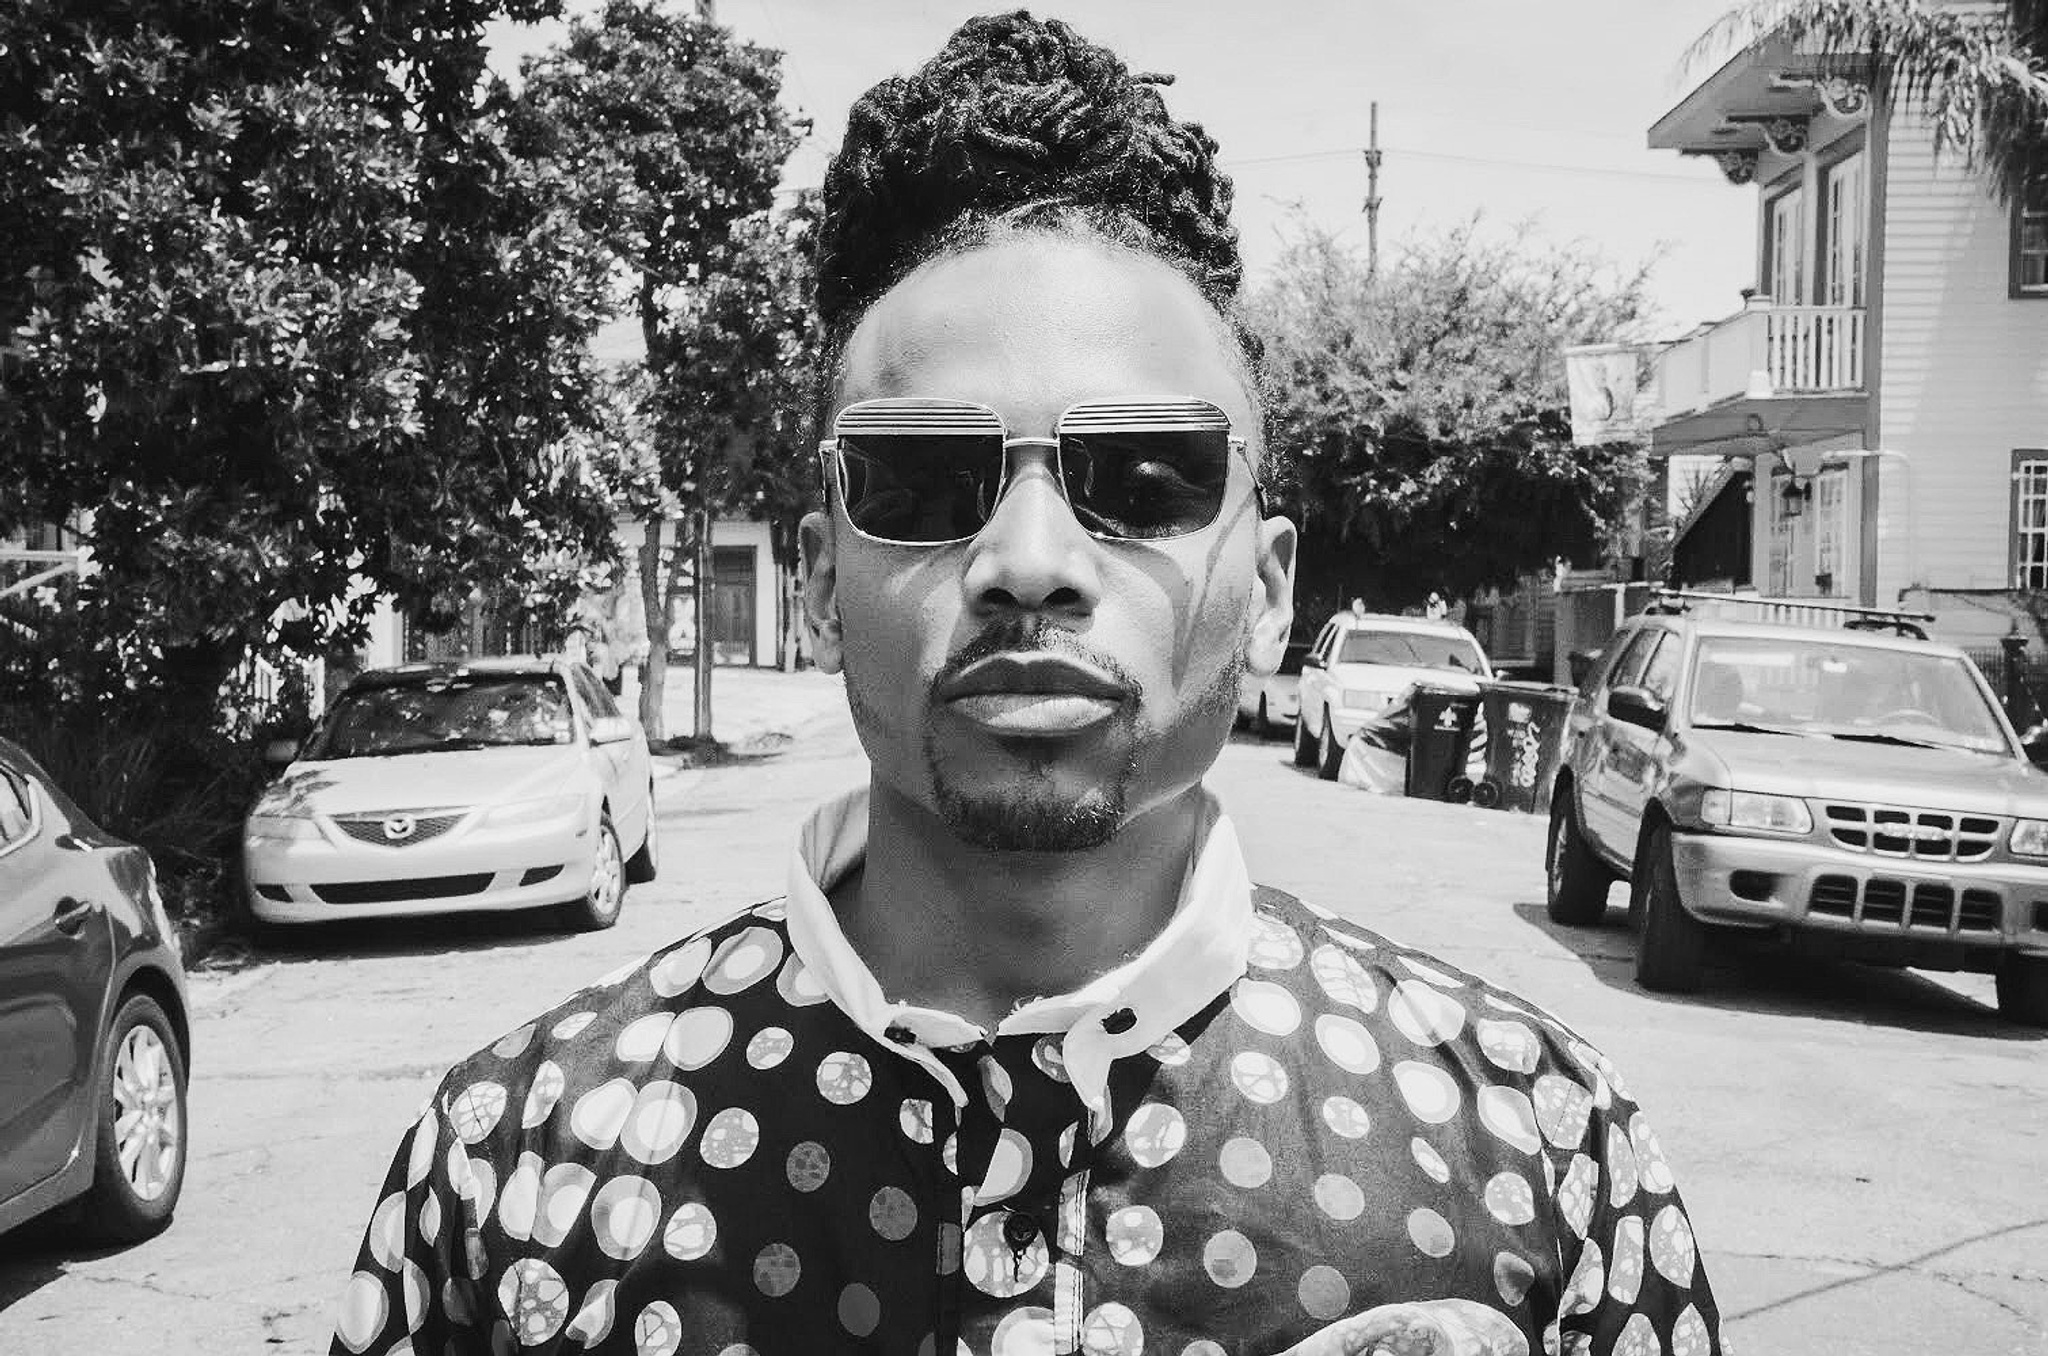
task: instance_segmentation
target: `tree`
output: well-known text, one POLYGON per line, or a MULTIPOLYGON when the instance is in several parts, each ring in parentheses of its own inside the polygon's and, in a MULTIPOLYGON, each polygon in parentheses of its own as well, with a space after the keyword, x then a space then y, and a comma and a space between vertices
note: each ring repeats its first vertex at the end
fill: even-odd
MULTIPOLYGON (((758 454, 759 393, 774 386, 783 369, 757 365, 783 356, 781 305, 773 301, 778 237, 766 221, 782 165, 802 133, 778 102, 780 53, 738 41, 716 24, 666 12, 650 0, 610 0, 595 22, 577 21, 563 46, 526 64, 524 102, 526 151, 583 186, 582 221, 606 250, 640 324, 656 411, 650 425, 664 485, 688 509, 668 569, 694 558, 701 613, 697 645, 697 735, 710 736, 710 650, 701 600, 708 591, 708 526, 746 482, 745 462, 758 454)), ((650 650, 641 695, 641 718, 652 738, 661 739, 669 590, 664 581, 659 516, 650 515, 640 564, 650 650)))
POLYGON ((1642 455, 1631 445, 1578 448, 1571 443, 1561 352, 1569 344, 1625 338, 1643 315, 1645 270, 1619 274, 1579 247, 1544 250, 1483 240, 1475 223, 1410 243, 1374 278, 1359 255, 1325 232, 1300 234, 1250 305, 1251 318, 1265 345, 1273 499, 1299 524, 1303 599, 1334 606, 1354 592, 1388 607, 1413 603, 1435 588, 1459 597, 1549 566, 1556 558, 1597 556, 1639 498, 1645 479, 1642 455))
POLYGON ((95 566, 77 601, 114 697, 198 727, 214 721, 224 679, 258 649, 309 653, 359 641, 379 590, 410 608, 450 613, 479 581, 501 581, 542 610, 566 600, 581 562, 610 544, 600 472, 569 437, 588 418, 588 337, 600 317, 604 284, 557 173, 505 154, 506 89, 485 77, 483 23, 501 9, 526 19, 550 12, 552 0, 300 0, 133 0, 116 8, 86 0, 22 0, 0 17, 0 511, 0 531, 83 515, 95 566))
POLYGON ((1820 74, 1846 76, 1874 87, 1885 80, 1895 101, 1925 102, 1940 148, 1950 149, 1983 168, 2002 198, 2017 193, 2035 157, 2048 143, 2048 0, 2012 0, 1997 9, 1940 6, 1916 0, 1747 0, 1714 24, 1689 50, 1686 61, 1693 64, 1736 44, 1756 50, 1776 41, 1819 54, 1820 74))

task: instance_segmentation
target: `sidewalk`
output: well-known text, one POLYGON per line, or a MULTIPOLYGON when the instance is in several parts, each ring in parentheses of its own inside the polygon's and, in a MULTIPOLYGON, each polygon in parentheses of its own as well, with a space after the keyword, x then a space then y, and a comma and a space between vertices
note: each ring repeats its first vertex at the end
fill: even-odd
MULTIPOLYGON (((712 679, 713 735, 731 749, 779 736, 794 736, 806 723, 845 709, 845 698, 842 678, 806 668, 790 674, 774 669, 733 666, 716 668, 712 679)), ((663 695, 664 734, 670 738, 687 738, 693 733, 694 675, 687 665, 669 667, 663 695)), ((671 777, 692 771, 668 760, 656 752, 656 777, 671 777)), ((628 711, 637 710, 637 693, 629 685, 620 703, 628 711)))

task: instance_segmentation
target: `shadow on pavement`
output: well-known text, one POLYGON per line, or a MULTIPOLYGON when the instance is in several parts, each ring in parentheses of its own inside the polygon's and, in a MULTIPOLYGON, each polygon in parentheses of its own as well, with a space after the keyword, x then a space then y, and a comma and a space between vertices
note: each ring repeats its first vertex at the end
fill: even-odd
POLYGON ((576 935, 562 927, 548 909, 336 921, 265 928, 258 934, 234 933, 222 937, 195 970, 233 972, 260 964, 362 957, 387 957, 540 947, 576 935))
POLYGON ((2048 1031, 2004 1021, 1993 1007, 1957 992, 1917 972, 1802 954, 1766 939, 1724 934, 1716 937, 1702 990, 1688 995, 1657 993, 1640 988, 1634 979, 1635 938, 1619 904, 1611 904, 1604 924, 1581 929, 1554 924, 1541 903, 1516 903, 1513 910, 1524 921, 1585 962, 1590 973, 1609 986, 1651 1001, 1704 1008, 1783 1014, 2005 1041, 2048 1042, 2048 1031))
POLYGON ((67 1263, 102 1258, 119 1253, 122 1249, 77 1244, 63 1232, 61 1211, 27 1222, 0 1237, 0 1311, 64 1276, 67 1263))

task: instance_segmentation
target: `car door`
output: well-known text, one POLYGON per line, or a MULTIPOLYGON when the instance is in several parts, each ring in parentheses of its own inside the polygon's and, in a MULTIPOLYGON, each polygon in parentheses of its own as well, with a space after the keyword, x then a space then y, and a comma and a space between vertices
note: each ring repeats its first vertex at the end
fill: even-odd
POLYGON ((1603 851, 1626 862, 1633 851, 1633 829, 1625 822, 1617 759, 1624 757, 1625 738, 1618 731, 1626 726, 1608 713, 1609 694, 1617 687, 1637 685, 1649 657, 1649 651, 1662 633, 1659 628, 1643 627, 1626 636, 1616 656, 1585 706, 1585 723, 1579 755, 1579 809, 1586 835, 1603 851), (1617 846, 1626 840, 1628 848, 1617 846))
POLYGON ((1324 708, 1330 683, 1329 662, 1338 629, 1334 621, 1326 623, 1304 661, 1299 687, 1299 706, 1297 718, 1308 735, 1319 737, 1325 717, 1324 708))
POLYGON ((1608 764, 1611 774, 1609 792, 1615 815, 1616 836, 1611 840, 1611 850, 1624 860, 1632 861, 1644 814, 1661 785, 1669 756, 1668 716, 1680 672, 1685 639, 1680 633, 1660 628, 1652 633, 1646 657, 1634 684, 1649 692, 1668 714, 1656 730, 1613 719, 1608 764))
MULTIPOLYGON (((630 855, 643 840, 647 827, 649 769, 644 738, 634 738, 589 746, 600 775, 623 851, 630 855)), ((589 721, 611 720, 621 716, 615 701, 590 669, 577 664, 568 670, 571 682, 589 721)))
POLYGON ((95 1106, 94 1070, 101 1015, 112 965, 112 936, 99 893, 107 884, 86 853, 68 846, 67 826, 27 772, 0 760, 0 1199, 9 1199, 65 1167, 95 1106))

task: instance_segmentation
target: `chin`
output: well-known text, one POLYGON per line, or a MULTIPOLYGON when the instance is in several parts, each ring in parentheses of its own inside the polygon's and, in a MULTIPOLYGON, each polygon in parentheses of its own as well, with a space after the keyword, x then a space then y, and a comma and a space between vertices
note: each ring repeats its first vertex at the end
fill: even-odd
POLYGON ((1124 788, 1121 780, 1075 793, 1038 780, 1023 780, 1002 788, 961 788, 938 776, 933 787, 940 816, 963 841, 993 851, 1046 853, 1083 851, 1105 845, 1121 827, 1124 816, 1124 788))

